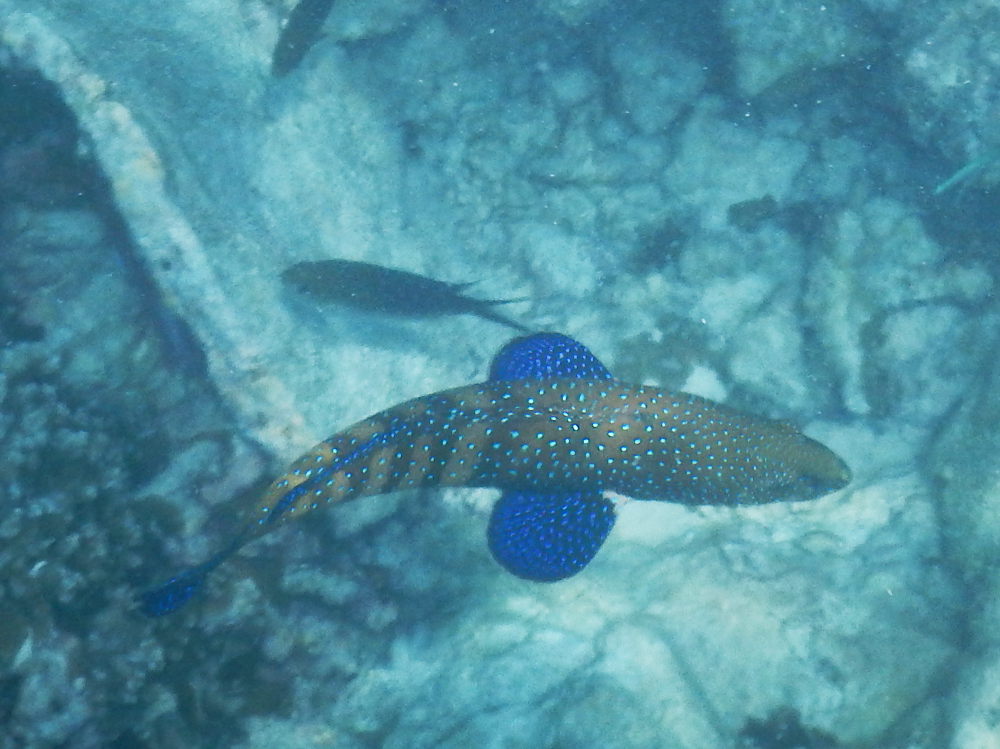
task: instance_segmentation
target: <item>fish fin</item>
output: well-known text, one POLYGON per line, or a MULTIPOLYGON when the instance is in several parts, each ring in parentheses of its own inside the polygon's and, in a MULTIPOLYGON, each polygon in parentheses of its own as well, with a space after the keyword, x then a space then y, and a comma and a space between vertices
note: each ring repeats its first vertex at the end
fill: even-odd
POLYGON ((506 491, 493 508, 487 532, 489 548, 496 561, 516 577, 541 582, 553 582, 575 575, 591 561, 607 537, 615 521, 614 505, 599 494, 582 493, 560 494, 542 494, 506 491))
POLYGON ((156 618, 173 612, 184 606, 200 589, 209 571, 200 566, 190 569, 172 578, 159 587, 143 592, 137 596, 140 611, 147 616, 156 618))
POLYGON ((504 345, 495 356, 491 365, 489 381, 509 381, 525 379, 539 379, 547 377, 568 377, 591 380, 613 379, 610 371, 582 344, 567 336, 552 332, 544 332, 516 338, 504 345))
POLYGON ((523 333, 529 333, 530 329, 505 316, 498 313, 489 308, 488 303, 476 304, 474 312, 479 317, 497 322, 523 333))
POLYGON ((515 297, 517 298, 497 299, 489 299, 481 300, 477 299, 475 300, 478 304, 489 305, 500 305, 518 303, 531 301, 533 297, 515 297))
POLYGON ((243 535, 236 537, 228 546, 214 555, 206 561, 181 573, 155 588, 142 592, 136 596, 140 611, 148 617, 160 617, 178 610, 188 603, 199 591, 208 575, 243 544, 243 535))

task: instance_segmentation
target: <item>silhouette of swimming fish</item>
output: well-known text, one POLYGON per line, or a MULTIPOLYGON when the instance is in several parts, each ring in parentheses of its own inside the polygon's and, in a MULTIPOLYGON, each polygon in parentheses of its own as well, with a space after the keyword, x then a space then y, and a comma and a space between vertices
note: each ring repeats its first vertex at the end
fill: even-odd
POLYGON ((482 300, 465 296, 462 291, 472 284, 466 283, 455 284, 440 281, 409 272, 358 261, 332 259, 328 260, 300 262, 285 269, 281 274, 282 280, 301 293, 319 302, 343 304, 362 310, 398 316, 431 317, 453 314, 472 314, 507 326, 522 332, 528 332, 527 328, 493 310, 491 306, 521 301, 517 299, 496 299, 482 300))
POLYGON ((138 598, 145 614, 156 617, 179 609, 198 591, 209 573, 246 543, 326 504, 401 490, 439 486, 494 487, 503 491, 492 512, 486 537, 494 558, 511 573, 533 581, 555 581, 576 574, 590 562, 612 529, 616 515, 609 493, 695 505, 740 505, 815 498, 848 484, 851 473, 839 456, 787 423, 750 415, 687 393, 673 393, 617 381, 583 344, 556 333, 541 333, 512 340, 495 356, 488 381, 416 398, 363 420, 317 445, 275 480, 256 503, 242 532, 214 556, 138 598))
POLYGON ((272 75, 279 77, 286 75, 299 65, 307 52, 321 38, 323 24, 331 10, 334 0, 301 0, 293 9, 280 33, 272 57, 272 75))

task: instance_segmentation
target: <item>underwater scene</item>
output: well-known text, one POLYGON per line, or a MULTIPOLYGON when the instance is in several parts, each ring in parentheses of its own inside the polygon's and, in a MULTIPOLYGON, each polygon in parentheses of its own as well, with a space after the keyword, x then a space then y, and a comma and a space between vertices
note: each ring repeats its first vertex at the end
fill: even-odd
POLYGON ((993 1, 791 0, 173 0, 0 0, 0 749, 223 747, 242 749, 1000 749, 1000 301, 1000 9, 993 1))

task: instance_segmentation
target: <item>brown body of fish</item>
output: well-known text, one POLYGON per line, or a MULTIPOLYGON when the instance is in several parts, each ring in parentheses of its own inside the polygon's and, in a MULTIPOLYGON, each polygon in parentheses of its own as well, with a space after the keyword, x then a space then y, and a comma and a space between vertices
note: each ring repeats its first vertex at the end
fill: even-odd
POLYGON ((837 455, 790 424, 747 414, 696 396, 619 382, 556 379, 552 380, 480 383, 417 398, 365 419, 317 445, 273 483, 252 512, 257 534, 327 503, 411 488, 433 486, 474 486, 542 492, 613 492, 641 499, 670 501, 693 505, 735 505, 810 499, 847 485, 851 472, 837 455))

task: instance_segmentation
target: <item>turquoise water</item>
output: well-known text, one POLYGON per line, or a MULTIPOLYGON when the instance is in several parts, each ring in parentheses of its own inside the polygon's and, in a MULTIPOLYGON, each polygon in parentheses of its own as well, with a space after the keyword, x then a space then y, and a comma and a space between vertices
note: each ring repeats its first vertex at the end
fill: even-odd
POLYGON ((119 1, 0 0, 0 644, 0 747, 988 747, 996 745, 996 594, 995 383, 996 43, 990 14, 973 2, 906 7, 890 0, 814 6, 746 0, 689 4, 561 0, 473 3, 340 1, 301 36, 306 51, 285 75, 272 75, 272 57, 292 3, 180 3, 143 10, 119 1), (625 381, 698 394, 741 411, 790 422, 843 457, 854 474, 848 487, 807 502, 706 508, 614 497, 615 527, 587 569, 557 584, 512 577, 491 558, 485 533, 496 491, 458 488, 396 492, 316 511, 267 535, 226 562, 189 607, 153 621, 138 613, 134 595, 221 549, 258 505, 261 489, 313 443, 409 398, 486 379, 493 354, 517 332, 441 296, 451 287, 470 299, 515 301, 497 308, 518 326, 571 334, 625 381), (280 279, 291 265, 340 259, 376 264, 439 282, 350 288, 305 297, 280 279))

